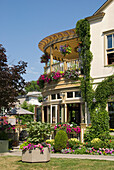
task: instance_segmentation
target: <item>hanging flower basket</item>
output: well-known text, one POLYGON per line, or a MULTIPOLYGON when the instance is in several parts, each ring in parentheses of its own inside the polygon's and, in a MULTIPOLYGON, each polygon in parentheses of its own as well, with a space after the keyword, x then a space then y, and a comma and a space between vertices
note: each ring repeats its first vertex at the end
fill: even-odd
POLYGON ((77 52, 79 52, 80 54, 81 50, 81 43, 80 41, 77 45, 77 52))
POLYGON ((65 55, 63 56, 70 54, 71 53, 71 49, 72 49, 70 46, 65 44, 64 46, 62 45, 60 46, 60 50, 61 54, 65 55))
POLYGON ((47 63, 49 61, 50 57, 50 56, 46 53, 42 55, 43 56, 39 58, 41 58, 41 63, 47 63))

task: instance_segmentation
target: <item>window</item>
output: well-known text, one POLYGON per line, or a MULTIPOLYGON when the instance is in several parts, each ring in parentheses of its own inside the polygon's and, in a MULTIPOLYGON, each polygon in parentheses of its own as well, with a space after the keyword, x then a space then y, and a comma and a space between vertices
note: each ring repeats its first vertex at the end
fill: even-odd
POLYGON ((51 97, 52 100, 56 99, 56 94, 52 94, 51 97))
POLYGON ((60 100, 61 98, 59 93, 55 94, 52 94, 51 96, 51 100, 60 100))
POLYGON ((110 65, 114 64, 114 34, 109 34, 111 35, 107 35, 107 51, 106 49, 107 53, 107 64, 110 65))
POLYGON ((81 91, 76 91, 75 93, 75 97, 81 97, 81 91))
POLYGON ((73 92, 67 92, 67 98, 73 98, 73 92))
POLYGON ((57 95, 57 99, 61 99, 59 92, 57 95))

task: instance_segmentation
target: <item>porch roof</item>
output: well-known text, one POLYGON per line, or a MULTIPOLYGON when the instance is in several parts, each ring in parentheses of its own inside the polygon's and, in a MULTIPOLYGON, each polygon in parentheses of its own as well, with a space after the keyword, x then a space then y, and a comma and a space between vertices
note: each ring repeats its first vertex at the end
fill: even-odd
POLYGON ((49 36, 48 36, 39 42, 38 46, 41 51, 44 52, 48 52, 46 53, 50 54, 50 46, 52 46, 53 59, 58 60, 65 59, 63 58, 71 59, 75 59, 79 57, 79 55, 77 51, 77 47, 78 45, 79 39, 76 33, 75 28, 68 30, 53 34, 49 36), (61 54, 59 50, 61 45, 64 45, 67 44, 72 48, 72 53, 70 54, 65 56, 65 57, 61 54))

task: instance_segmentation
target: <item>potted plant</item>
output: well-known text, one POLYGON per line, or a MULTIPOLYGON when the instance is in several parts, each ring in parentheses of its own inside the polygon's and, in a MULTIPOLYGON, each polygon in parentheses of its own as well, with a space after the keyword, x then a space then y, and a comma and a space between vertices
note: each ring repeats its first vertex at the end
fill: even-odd
POLYGON ((28 133, 27 141, 24 142, 20 147, 21 150, 22 148, 22 161, 25 162, 46 162, 50 161, 50 145, 46 143, 45 142, 47 138, 48 137, 50 136, 53 129, 53 128, 50 124, 46 123, 36 122, 32 122, 27 124, 27 128, 26 129, 28 133))

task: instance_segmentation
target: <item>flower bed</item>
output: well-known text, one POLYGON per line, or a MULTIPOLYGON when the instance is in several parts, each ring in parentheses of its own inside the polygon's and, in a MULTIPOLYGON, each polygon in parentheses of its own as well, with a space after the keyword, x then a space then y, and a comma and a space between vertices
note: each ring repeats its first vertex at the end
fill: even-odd
POLYGON ((75 124, 67 124, 69 123, 65 124, 67 123, 63 123, 61 124, 57 124, 54 128, 54 130, 65 130, 67 134, 71 134, 69 133, 74 132, 75 134, 79 134, 81 131, 81 129, 75 124))

